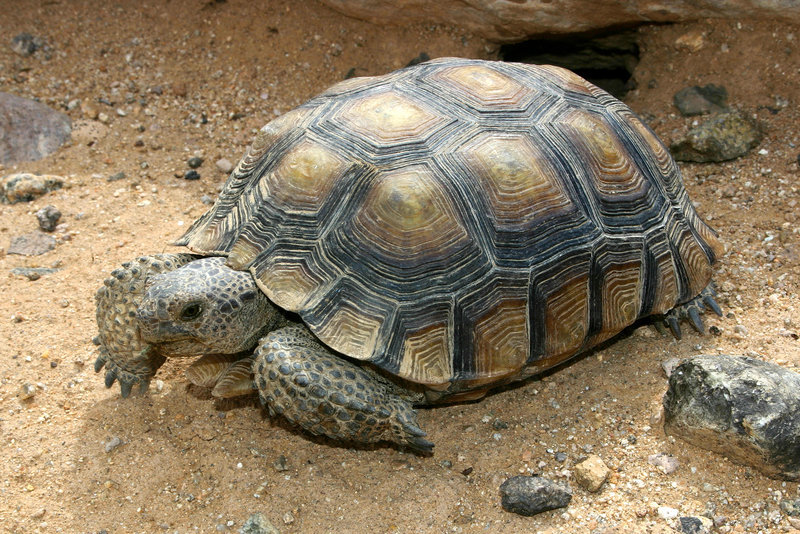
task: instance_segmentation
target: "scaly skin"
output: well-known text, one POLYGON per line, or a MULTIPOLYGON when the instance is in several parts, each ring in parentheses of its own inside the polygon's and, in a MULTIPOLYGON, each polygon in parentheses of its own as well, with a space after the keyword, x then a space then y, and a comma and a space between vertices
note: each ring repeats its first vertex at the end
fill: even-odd
POLYGON ((316 435, 324 435, 334 439, 365 444, 388 440, 409 447, 422 454, 431 454, 434 444, 424 438, 425 432, 418 427, 417 414, 412 405, 423 400, 423 394, 417 394, 399 386, 366 367, 357 365, 337 355, 316 340, 306 328, 301 326, 288 326, 272 332, 260 341, 253 368, 260 397, 272 415, 278 414, 316 435))
POLYGON ((136 311, 144 294, 147 281, 152 276, 174 270, 192 261, 198 257, 188 254, 160 254, 151 256, 140 257, 113 271, 96 293, 96 317, 99 333, 100 354, 95 363, 95 371, 98 372, 105 367, 105 385, 110 388, 115 381, 119 381, 123 398, 129 396, 134 386, 138 386, 140 392, 145 391, 157 370, 166 361, 164 357, 140 339, 139 328, 136 318, 136 311))

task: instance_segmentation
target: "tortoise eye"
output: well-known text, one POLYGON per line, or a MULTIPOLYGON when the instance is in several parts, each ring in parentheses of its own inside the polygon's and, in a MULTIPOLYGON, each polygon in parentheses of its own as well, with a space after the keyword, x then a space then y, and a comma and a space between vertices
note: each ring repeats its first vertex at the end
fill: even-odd
POLYGON ((203 307, 201 303, 197 302, 192 303, 188 304, 181 310, 179 317, 181 321, 190 321, 195 319, 201 315, 203 311, 203 307))

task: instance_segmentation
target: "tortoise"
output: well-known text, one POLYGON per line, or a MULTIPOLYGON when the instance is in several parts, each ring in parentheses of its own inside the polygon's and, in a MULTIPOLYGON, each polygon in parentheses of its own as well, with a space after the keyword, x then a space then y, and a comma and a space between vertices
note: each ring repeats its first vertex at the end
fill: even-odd
POLYGON ((314 434, 359 445, 387 440, 426 454, 434 447, 418 424, 415 406, 478 399, 492 388, 535 375, 603 342, 644 316, 663 316, 679 338, 679 320, 687 317, 702 331, 699 313, 709 308, 720 314, 711 287, 712 266, 724 251, 716 233, 699 218, 685 190, 678 167, 658 138, 626 105, 570 71, 554 67, 444 57, 381 76, 347 79, 264 126, 230 175, 214 205, 176 242, 191 253, 141 257, 115 271, 96 294, 101 350, 95 369, 106 367, 106 386, 119 379, 124 397, 137 384, 143 391, 166 357, 202 356, 187 372, 191 381, 212 387, 219 398, 256 390, 271 415, 280 415, 314 434))

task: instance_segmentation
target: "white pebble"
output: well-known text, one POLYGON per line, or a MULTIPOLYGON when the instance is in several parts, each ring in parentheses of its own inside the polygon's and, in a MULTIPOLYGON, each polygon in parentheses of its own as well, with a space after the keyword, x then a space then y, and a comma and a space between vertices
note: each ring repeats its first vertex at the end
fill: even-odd
POLYGON ((678 510, 670 507, 664 506, 660 506, 657 510, 658 516, 665 520, 675 519, 678 515, 678 510))

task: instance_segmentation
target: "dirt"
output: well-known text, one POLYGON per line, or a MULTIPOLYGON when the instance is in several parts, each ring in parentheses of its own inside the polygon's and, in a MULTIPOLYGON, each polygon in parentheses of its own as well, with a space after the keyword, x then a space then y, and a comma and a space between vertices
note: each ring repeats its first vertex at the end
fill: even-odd
POLYGON ((380 74, 401 67, 420 54, 495 58, 498 47, 458 29, 433 25, 381 28, 342 16, 312 2, 172 1, 163 3, 79 1, 17 2, 0 10, 0 90, 37 99, 70 115, 78 129, 73 142, 41 161, 0 168, 0 175, 23 171, 64 176, 67 186, 30 203, 0 206, 0 334, 5 341, 0 348, 0 530, 6 532, 236 532, 250 515, 259 511, 283 532, 672 532, 671 522, 659 515, 658 507, 671 507, 683 516, 713 516, 719 532, 796 532, 778 502, 798 498, 798 484, 768 479, 747 467, 665 436, 659 419, 660 401, 667 385, 660 363, 701 353, 749 354, 798 371, 800 359, 798 156, 800 152, 800 29, 781 24, 715 21, 640 29, 642 57, 634 75, 639 85, 625 100, 668 142, 682 135, 698 119, 679 117, 671 95, 688 85, 724 84, 731 104, 756 117, 767 135, 750 155, 728 163, 682 165, 686 186, 702 214, 720 231, 728 251, 715 273, 726 318, 706 318, 719 334, 700 336, 688 330, 679 342, 642 325, 552 374, 491 395, 479 402, 421 410, 420 422, 436 445, 434 457, 421 457, 387 446, 355 450, 311 437, 269 417, 255 400, 220 405, 188 386, 183 374, 187 361, 168 361, 148 394, 124 400, 94 372, 94 291, 113 268, 136 255, 173 250, 169 245, 207 206, 226 177, 214 165, 222 157, 235 163, 260 126, 348 75, 380 74), (572 485, 574 496, 568 508, 526 518, 502 510, 497 488, 511 475, 537 473, 572 485), (63 213, 55 250, 36 258, 4 254, 12 237, 37 228, 35 212, 50 204, 63 213), (581 489, 572 478, 573 466, 591 452, 600 456, 613 473, 596 494, 581 489), (26 59, 10 50, 10 38, 23 30, 44 38, 47 46, 26 59), (675 456, 680 466, 666 475, 646 460, 658 452, 675 456), (33 281, 10 273, 14 267, 55 267, 59 270, 33 281), (184 180, 189 157, 203 156, 199 181, 184 180))

